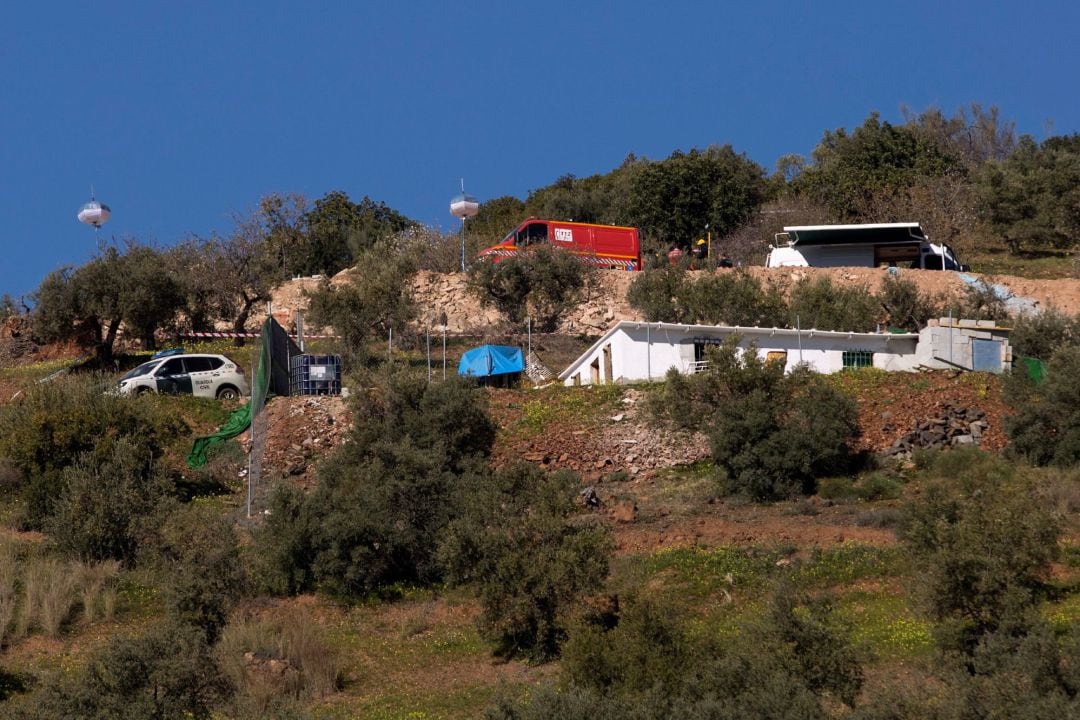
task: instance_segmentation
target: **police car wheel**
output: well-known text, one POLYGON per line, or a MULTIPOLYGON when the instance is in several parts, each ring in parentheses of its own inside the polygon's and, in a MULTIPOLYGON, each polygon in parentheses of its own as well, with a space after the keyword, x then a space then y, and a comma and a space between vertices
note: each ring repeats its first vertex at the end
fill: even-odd
POLYGON ((150 388, 143 386, 136 389, 136 396, 141 396, 153 392, 150 388))
POLYGON ((216 396, 220 400, 236 400, 239 396, 238 391, 232 387, 226 386, 219 389, 216 396))

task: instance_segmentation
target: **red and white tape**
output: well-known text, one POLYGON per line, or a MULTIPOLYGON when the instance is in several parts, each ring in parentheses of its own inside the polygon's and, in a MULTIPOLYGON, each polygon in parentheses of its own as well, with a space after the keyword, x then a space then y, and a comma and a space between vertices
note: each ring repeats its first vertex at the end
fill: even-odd
MULTIPOLYGON (((258 332, 187 332, 177 334, 182 338, 258 338, 262 334, 258 332)), ((339 336, 331 335, 310 335, 306 334, 302 337, 306 339, 335 339, 339 336)), ((289 337, 297 337, 297 335, 293 334, 289 337)))

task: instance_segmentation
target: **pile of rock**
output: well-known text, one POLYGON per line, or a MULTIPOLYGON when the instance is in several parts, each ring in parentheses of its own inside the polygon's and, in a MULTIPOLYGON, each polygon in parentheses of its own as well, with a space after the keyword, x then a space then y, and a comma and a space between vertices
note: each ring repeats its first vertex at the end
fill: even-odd
POLYGON ((962 445, 979 445, 989 426, 985 412, 975 407, 966 407, 943 403, 937 407, 938 412, 929 419, 918 423, 914 429, 894 441, 884 455, 903 459, 910 458, 912 452, 917 449, 938 449, 962 445))
POLYGON ((267 406, 267 436, 263 462, 263 466, 268 475, 293 476, 305 481, 317 460, 334 448, 347 440, 350 427, 345 399, 335 396, 274 398, 267 406))

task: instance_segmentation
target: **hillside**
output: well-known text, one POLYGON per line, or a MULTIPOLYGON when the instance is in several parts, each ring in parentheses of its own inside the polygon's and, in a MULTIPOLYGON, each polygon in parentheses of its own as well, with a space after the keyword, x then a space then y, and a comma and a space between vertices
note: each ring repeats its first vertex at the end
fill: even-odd
MULTIPOLYGON (((1080 279, 1037 279, 1009 276, 992 276, 903 269, 899 270, 900 278, 913 280, 923 293, 946 299, 958 299, 970 285, 963 277, 976 278, 999 287, 1009 296, 1033 301, 1034 307, 1066 309, 1080 307, 1080 279)), ((482 333, 501 323, 496 310, 484 307, 467 291, 464 274, 422 272, 415 278, 414 291, 420 313, 418 324, 422 327, 436 327, 441 313, 446 312, 449 331, 457 333, 482 333)), ((579 306, 562 319, 559 332, 599 336, 618 320, 644 320, 626 301, 626 292, 635 274, 610 271, 597 273, 597 281, 579 306)), ((825 276, 837 284, 866 287, 872 292, 877 291, 885 274, 884 270, 869 268, 767 268, 754 266, 744 269, 759 279, 786 287, 803 278, 825 276)), ((308 307, 302 291, 317 286, 318 280, 302 278, 285 283, 275 291, 272 302, 275 316, 286 322, 298 311, 308 307)), ((334 283, 346 282, 349 270, 332 278, 334 283)), ((264 317, 252 317, 250 326, 255 327, 264 317)))
MULTIPOLYGON (((657 425, 647 407, 654 389, 647 386, 576 388, 553 385, 538 388, 480 390, 482 403, 496 427, 490 465, 504 469, 522 461, 549 470, 577 472, 581 521, 596 520, 612 534, 613 554, 604 587, 587 598, 585 614, 621 598, 647 597, 690 619, 693 630, 729 640, 760 621, 776 584, 790 581, 813 596, 828 599, 860 656, 867 690, 898 681, 906 688, 936 682, 935 624, 922 613, 913 591, 920 578, 897 533, 904 504, 925 494, 924 456, 900 462, 885 459, 858 475, 822 478, 814 495, 761 505, 727 492, 724 475, 712 464, 708 437, 657 425)), ((439 718, 449 720, 479 717, 500 694, 518 699, 561 677, 560 663, 495 658, 491 642, 477 629, 484 605, 472 589, 420 583, 400 585, 359 598, 329 592, 271 593, 247 589, 229 613, 230 639, 216 650, 253 705, 232 707, 220 717, 259 717, 271 688, 295 681, 315 660, 273 649, 271 628, 296 627, 333 678, 291 706, 299 717, 439 718)), ((375 421, 341 398, 273 398, 267 406, 267 431, 252 520, 245 514, 247 432, 203 471, 190 472, 182 462, 191 438, 223 423, 227 409, 211 401, 153 396, 134 401, 140 410, 183 421, 159 462, 193 499, 187 510, 223 520, 233 528, 249 580, 258 581, 264 571, 260 533, 269 520, 268 491, 276 485, 313 493, 327 458, 353 440, 353 424, 375 421)), ((159 566, 137 563, 114 570, 102 587, 101 612, 82 611, 91 595, 72 595, 58 628, 49 631, 42 620, 14 628, 0 643, 0 688, 16 687, 11 703, 26 701, 59 670, 73 673, 111 641, 135 636, 164 621, 174 589, 159 566)), ((830 383, 857 402, 859 434, 853 449, 877 455, 918 439, 925 428, 979 423, 977 445, 996 453, 1006 446, 1004 423, 1009 414, 999 377, 951 372, 895 374, 863 370, 830 377, 830 383)), ((1038 470, 1039 495, 1051 504, 1064 529, 1061 560, 1052 566, 1052 589, 1039 608, 1057 633, 1080 624, 1080 491, 1073 473, 1038 470)), ((574 311, 540 354, 567 360, 587 342, 576 336, 597 334, 618 319, 637 317, 624 301, 631 274, 605 273, 588 299, 574 311)), ((493 334, 497 319, 466 294, 461 275, 424 275, 416 280, 416 295, 426 313, 446 311, 452 332, 493 334)), ((0 368, 0 410, 76 353, 71 347, 30 348, 16 325, 10 323, 7 366, 0 368)), ((52 562, 50 534, 19 529, 20 494, 11 491, 0 503, 0 539, 27 561, 52 562)), ((1080 281, 995 278, 996 282, 1045 306, 1072 307, 1080 300, 1080 281)), ((748 271, 781 283, 822 272, 836 282, 874 287, 884 273, 867 269, 772 271, 755 268, 748 271)), ((955 273, 902 271, 926 293, 963 293, 964 283, 955 273)), ((277 291, 274 312, 303 306, 302 289, 316 281, 299 279, 277 291)), ((404 352, 394 361, 418 363, 404 352)), ((16 488, 9 471, 0 480, 16 488)), ((75 563, 78 578, 90 571, 75 563)))

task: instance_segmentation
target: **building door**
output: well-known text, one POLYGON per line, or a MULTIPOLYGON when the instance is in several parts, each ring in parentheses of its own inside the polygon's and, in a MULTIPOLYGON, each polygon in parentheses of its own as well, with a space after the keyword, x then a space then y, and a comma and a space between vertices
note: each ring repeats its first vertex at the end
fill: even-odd
POLYGON ((613 369, 611 344, 608 344, 603 349, 603 360, 604 382, 609 384, 613 382, 613 369))
POLYGON ((976 371, 1001 372, 1001 342, 993 340, 972 339, 972 369, 976 371))

